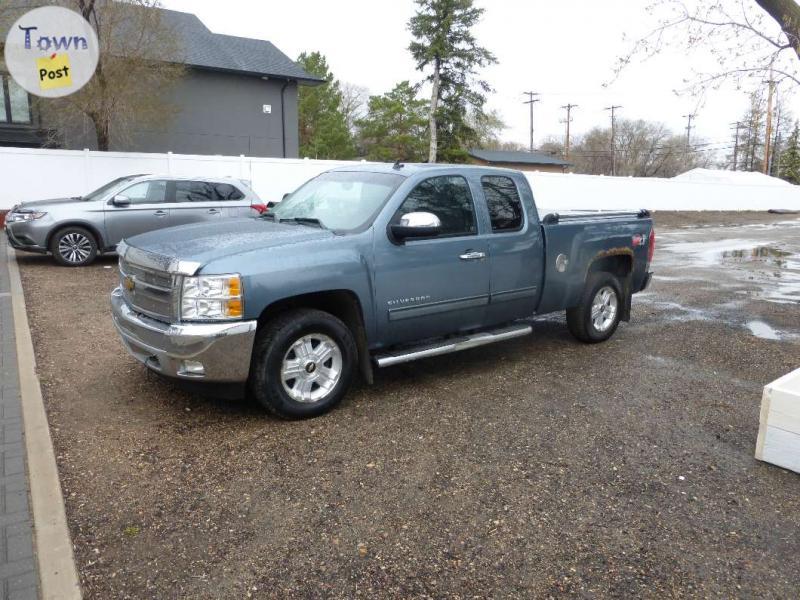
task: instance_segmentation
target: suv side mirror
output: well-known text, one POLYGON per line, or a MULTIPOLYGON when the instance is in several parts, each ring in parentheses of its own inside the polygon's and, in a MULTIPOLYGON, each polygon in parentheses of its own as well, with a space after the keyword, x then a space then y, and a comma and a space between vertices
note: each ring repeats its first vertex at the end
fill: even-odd
POLYGON ((440 233, 441 229, 441 221, 435 214, 427 212, 411 212, 402 216, 399 223, 390 225, 390 232, 392 237, 396 240, 400 242, 410 238, 432 237, 440 233))
POLYGON ((131 203, 129 197, 122 195, 117 195, 113 197, 112 202, 114 206, 121 207, 129 206, 131 203))

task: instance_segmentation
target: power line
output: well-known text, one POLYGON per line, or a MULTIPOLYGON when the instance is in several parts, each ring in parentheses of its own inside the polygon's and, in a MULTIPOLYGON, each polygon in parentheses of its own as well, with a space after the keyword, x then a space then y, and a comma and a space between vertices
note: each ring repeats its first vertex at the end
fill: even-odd
POLYGON ((535 92, 527 91, 522 94, 528 96, 528 100, 523 103, 528 104, 530 108, 530 152, 533 153, 534 149, 534 137, 533 114, 533 107, 535 103, 541 100, 533 98, 540 95, 539 93, 535 92))

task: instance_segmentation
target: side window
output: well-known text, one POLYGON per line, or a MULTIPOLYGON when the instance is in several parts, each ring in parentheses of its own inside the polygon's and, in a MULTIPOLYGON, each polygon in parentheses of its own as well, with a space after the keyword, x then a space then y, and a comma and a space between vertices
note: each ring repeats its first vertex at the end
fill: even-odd
POLYGON ((488 207, 493 232, 502 232, 513 231, 521 229, 523 222, 523 209, 517 186, 511 178, 503 176, 486 176, 481 178, 482 186, 488 207))
POLYGON ((407 213, 414 212, 429 212, 435 214, 440 220, 442 225, 441 236, 473 235, 477 233, 474 205, 467 181, 462 176, 441 176, 427 179, 416 186, 404 201, 399 210, 396 219, 407 213))
POLYGON ((151 204, 162 203, 165 201, 166 189, 166 181, 146 181, 132 185, 119 193, 129 198, 132 205, 139 204, 151 204))
POLYGON ((175 181, 175 202, 213 202, 216 198, 213 188, 210 183, 199 181, 175 181))
POLYGON ((217 196, 217 198, 221 200, 241 200, 245 196, 239 189, 233 185, 224 183, 218 183, 214 186, 217 196))

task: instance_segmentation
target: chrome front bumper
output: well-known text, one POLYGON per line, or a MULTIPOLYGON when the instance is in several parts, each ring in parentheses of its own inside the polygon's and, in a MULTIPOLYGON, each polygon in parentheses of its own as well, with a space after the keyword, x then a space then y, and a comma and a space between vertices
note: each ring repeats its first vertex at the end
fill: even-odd
POLYGON ((137 313, 130 309, 123 297, 119 287, 111 293, 111 302, 113 321, 129 353, 148 368, 166 376, 189 380, 225 383, 243 383, 248 379, 252 352, 258 321, 244 321, 228 323, 215 323, 167 324, 137 313), (187 369, 187 361, 202 364, 203 373, 187 369))

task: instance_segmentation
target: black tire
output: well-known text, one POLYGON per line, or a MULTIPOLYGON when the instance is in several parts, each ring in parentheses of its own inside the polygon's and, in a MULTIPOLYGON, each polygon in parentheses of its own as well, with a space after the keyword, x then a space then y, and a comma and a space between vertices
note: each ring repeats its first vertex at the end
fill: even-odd
MULTIPOLYGON (((566 310, 568 328, 572 335, 579 340, 586 343, 598 343, 609 339, 615 332, 619 324, 623 310, 624 302, 620 284, 617 278, 611 273, 601 271, 592 273, 588 277, 578 306, 566 310), (595 321, 592 317, 592 308, 596 298, 601 292, 605 293, 608 288, 615 294, 616 308, 613 319, 606 323, 601 322, 601 327, 596 326, 595 321)), ((606 307, 603 311, 609 311, 606 307)), ((608 312, 604 313, 610 316, 608 312)))
POLYGON ((358 351, 351 331, 341 320, 328 313, 313 309, 298 309, 281 314, 261 328, 255 340, 249 383, 251 395, 270 413, 283 419, 300 419, 318 416, 334 408, 344 397, 352 381, 358 361, 358 351), (314 349, 321 348, 333 341, 339 352, 339 359, 332 358, 322 361, 318 367, 313 359, 305 358, 295 353, 293 346, 302 339, 322 339, 314 349), (285 383, 282 374, 283 360, 305 362, 304 373, 300 373, 297 379, 285 383), (303 394, 303 385, 311 385, 308 394, 320 394, 319 399, 301 401, 289 394, 303 394), (335 365, 341 363, 338 377, 332 384, 335 365), (323 385, 308 381, 318 377, 323 385), (326 384, 332 385, 330 390, 323 389, 326 384))
POLYGON ((55 260, 59 265, 71 267, 80 267, 90 265, 98 255, 98 244, 94 234, 82 227, 73 226, 64 228, 56 232, 52 237, 50 243, 50 250, 55 260))

